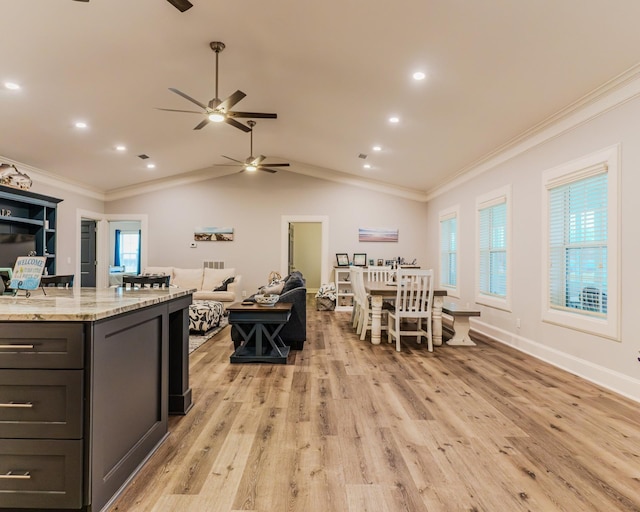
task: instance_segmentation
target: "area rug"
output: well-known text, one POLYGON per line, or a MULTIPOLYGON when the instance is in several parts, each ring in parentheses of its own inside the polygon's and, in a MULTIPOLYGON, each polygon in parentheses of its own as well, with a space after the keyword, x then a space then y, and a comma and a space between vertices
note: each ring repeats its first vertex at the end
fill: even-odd
POLYGON ((228 325, 228 317, 224 316, 220 319, 220 324, 216 327, 208 331, 203 335, 190 334, 189 339, 189 355, 203 344, 209 340, 217 334, 228 325))

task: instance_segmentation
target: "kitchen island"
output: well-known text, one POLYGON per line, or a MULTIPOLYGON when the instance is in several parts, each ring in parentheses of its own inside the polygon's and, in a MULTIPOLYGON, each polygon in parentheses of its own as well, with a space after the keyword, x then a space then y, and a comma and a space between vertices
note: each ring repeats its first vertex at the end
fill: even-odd
POLYGON ((0 509, 67 510, 99 511, 105 508, 167 436, 167 414, 185 414, 192 405, 188 374, 188 307, 191 303, 193 290, 107 288, 59 289, 47 288, 46 295, 36 289, 30 297, 0 295, 0 509))

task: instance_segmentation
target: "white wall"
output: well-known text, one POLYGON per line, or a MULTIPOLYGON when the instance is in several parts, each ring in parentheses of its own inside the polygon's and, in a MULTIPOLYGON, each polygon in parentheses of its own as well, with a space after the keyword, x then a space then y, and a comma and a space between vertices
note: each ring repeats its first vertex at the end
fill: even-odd
POLYGON ((426 217, 426 204, 385 194, 287 172, 281 171, 274 175, 262 173, 251 175, 243 173, 153 192, 107 203, 105 207, 107 213, 145 213, 149 215, 148 264, 154 266, 200 267, 203 260, 223 260, 226 267, 233 267, 244 276, 242 288, 252 293, 267 280, 270 271, 287 272, 280 268, 281 220, 282 215, 320 215, 329 217, 329 263, 334 266, 336 252, 364 252, 376 258, 402 256, 408 259, 417 258, 419 263, 424 263, 426 251, 424 224, 426 217), (196 226, 234 227, 234 242, 199 242, 196 249, 189 248, 196 226), (400 230, 399 243, 358 243, 358 231, 359 227, 394 227, 400 230))
POLYGON ((640 188, 640 131, 637 126, 640 115, 640 99, 636 98, 585 122, 530 149, 431 200, 428 204, 427 252, 429 261, 438 262, 438 211, 460 203, 459 234, 461 303, 474 303, 475 255, 475 203, 476 197, 505 185, 512 184, 512 291, 512 311, 508 312, 481 306, 481 319, 474 324, 478 330, 640 401, 640 372, 637 316, 640 305, 639 285, 640 281, 640 238, 637 225, 640 214, 638 195, 640 188), (542 189, 542 172, 548 169, 618 143, 621 144, 621 269, 622 341, 616 341, 541 322, 542 245, 544 241, 541 221, 542 189), (522 328, 515 328, 518 317, 522 328))
MULTIPOLYGON (((57 208, 56 247, 56 274, 74 274, 76 270, 76 261, 79 257, 79 248, 77 244, 79 239, 80 225, 76 221, 77 210, 88 210, 102 213, 104 206, 103 201, 85 196, 77 192, 63 188, 64 185, 57 187, 42 183, 34 177, 32 187, 30 191, 62 199, 57 208)), ((78 275, 76 281, 80 282, 78 275)), ((18 164, 19 169, 24 169, 18 164)), ((27 174, 31 174, 27 168, 27 174)))

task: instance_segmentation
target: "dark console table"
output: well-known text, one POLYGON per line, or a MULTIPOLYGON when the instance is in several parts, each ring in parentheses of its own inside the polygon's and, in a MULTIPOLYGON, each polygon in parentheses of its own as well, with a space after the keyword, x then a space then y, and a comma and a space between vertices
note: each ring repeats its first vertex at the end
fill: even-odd
POLYGON ((264 306, 253 303, 249 304, 235 303, 226 308, 229 313, 229 323, 236 326, 243 339, 242 343, 230 357, 230 363, 263 362, 285 364, 291 347, 286 346, 279 335, 280 330, 289 321, 293 304, 289 303, 277 303, 272 306, 264 306), (255 346, 249 343, 255 337, 255 346), (263 344, 263 337, 270 345, 263 344))

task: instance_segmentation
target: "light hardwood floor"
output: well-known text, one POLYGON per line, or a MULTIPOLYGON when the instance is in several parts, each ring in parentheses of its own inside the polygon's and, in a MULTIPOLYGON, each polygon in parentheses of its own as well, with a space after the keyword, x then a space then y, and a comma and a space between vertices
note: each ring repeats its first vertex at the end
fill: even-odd
POLYGON ((378 512, 530 511, 535 512, 640 511, 640 405, 535 359, 494 342, 479 342, 477 347, 436 347, 433 353, 409 339, 399 354, 393 345, 372 346, 369 341, 360 341, 350 327, 349 313, 316 312, 311 302, 308 308, 308 338, 303 352, 292 352, 287 365, 229 364, 231 345, 228 328, 191 355, 190 364, 195 406, 185 417, 170 417, 170 436, 109 510, 123 512, 145 511, 378 512))

